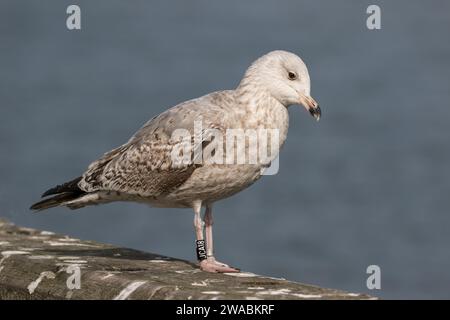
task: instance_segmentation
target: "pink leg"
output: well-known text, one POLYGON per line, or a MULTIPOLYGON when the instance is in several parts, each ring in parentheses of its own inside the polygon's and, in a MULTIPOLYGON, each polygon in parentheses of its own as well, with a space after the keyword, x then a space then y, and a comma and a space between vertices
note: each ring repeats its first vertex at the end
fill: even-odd
POLYGON ((212 206, 207 204, 205 214, 206 237, 207 259, 200 261, 200 265, 202 270, 212 272, 239 272, 240 270, 229 266, 226 264, 220 262, 215 259, 213 253, 213 241, 212 228, 213 224, 212 211, 212 206))
POLYGON ((205 219, 206 230, 206 234, 207 252, 207 256, 209 257, 213 257, 213 243, 212 228, 213 224, 212 211, 212 205, 207 205, 206 207, 205 216, 204 221, 205 219))
POLYGON ((201 202, 197 202, 199 203, 195 203, 193 207, 195 213, 194 220, 194 226, 196 234, 196 239, 197 241, 202 240, 204 240, 203 233, 203 222, 201 218, 201 202))

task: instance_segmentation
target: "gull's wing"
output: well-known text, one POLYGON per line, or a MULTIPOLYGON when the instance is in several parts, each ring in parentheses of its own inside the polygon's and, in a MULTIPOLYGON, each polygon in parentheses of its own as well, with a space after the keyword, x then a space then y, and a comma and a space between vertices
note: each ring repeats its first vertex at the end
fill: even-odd
POLYGON ((166 111, 148 122, 125 144, 107 153, 89 166, 78 185, 84 192, 107 191, 115 191, 147 197, 156 197, 169 193, 184 183, 199 165, 192 161, 187 164, 174 163, 172 153, 176 150, 181 150, 180 139, 173 139, 172 135, 176 129, 184 129, 189 131, 193 140, 194 132, 194 121, 200 121, 203 132, 210 128, 223 130, 227 112, 227 105, 232 101, 231 92, 224 91, 212 94, 196 99, 185 102, 166 111))

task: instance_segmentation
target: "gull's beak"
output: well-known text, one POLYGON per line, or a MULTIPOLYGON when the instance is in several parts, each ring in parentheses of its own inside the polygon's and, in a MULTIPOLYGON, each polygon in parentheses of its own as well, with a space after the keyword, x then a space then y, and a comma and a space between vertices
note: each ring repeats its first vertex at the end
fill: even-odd
POLYGON ((313 98, 309 96, 301 95, 300 100, 300 102, 309 112, 316 120, 317 121, 319 121, 321 116, 321 110, 318 104, 313 98))

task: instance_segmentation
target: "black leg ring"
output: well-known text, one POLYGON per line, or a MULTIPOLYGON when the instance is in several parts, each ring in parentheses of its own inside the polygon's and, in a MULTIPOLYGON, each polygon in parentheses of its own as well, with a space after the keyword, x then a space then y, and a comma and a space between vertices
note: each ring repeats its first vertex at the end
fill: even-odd
POLYGON ((201 261, 207 259, 206 249, 205 244, 205 240, 196 240, 196 249, 197 257, 198 261, 201 261))

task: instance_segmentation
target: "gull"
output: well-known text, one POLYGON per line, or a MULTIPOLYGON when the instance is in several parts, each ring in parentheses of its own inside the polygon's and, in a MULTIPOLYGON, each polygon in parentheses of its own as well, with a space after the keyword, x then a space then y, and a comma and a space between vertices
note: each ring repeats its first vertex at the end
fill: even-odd
MULTIPOLYGON (((292 105, 302 105, 318 122, 322 111, 310 94, 310 79, 307 67, 300 57, 287 51, 277 50, 268 53, 254 61, 246 71, 239 84, 234 90, 217 91, 179 104, 151 119, 124 144, 108 152, 88 166, 87 170, 79 177, 50 189, 42 195, 45 199, 32 205, 30 209, 38 211, 59 206, 64 206, 73 209, 116 201, 133 201, 163 208, 191 208, 194 212, 195 246, 200 269, 209 272, 239 272, 240 270, 218 261, 214 256, 212 227, 213 223, 212 209, 215 202, 233 195, 250 186, 260 178, 286 140, 289 122, 288 107, 292 105), (252 130, 268 129, 277 131, 276 138, 271 139, 278 147, 273 148, 270 156, 263 161, 238 163, 234 162, 207 161, 212 159, 219 160, 225 157, 219 148, 225 144, 218 134, 227 136, 229 129, 252 130), (199 146, 204 151, 215 141, 213 152, 203 158, 204 152, 196 152, 199 146), (199 131, 195 127, 198 123, 202 124, 199 131), (205 133, 214 132, 214 136, 205 133)), ((249 142, 245 141, 244 148, 237 148, 235 143, 225 146, 226 153, 231 150, 234 156, 249 152, 249 142)))

